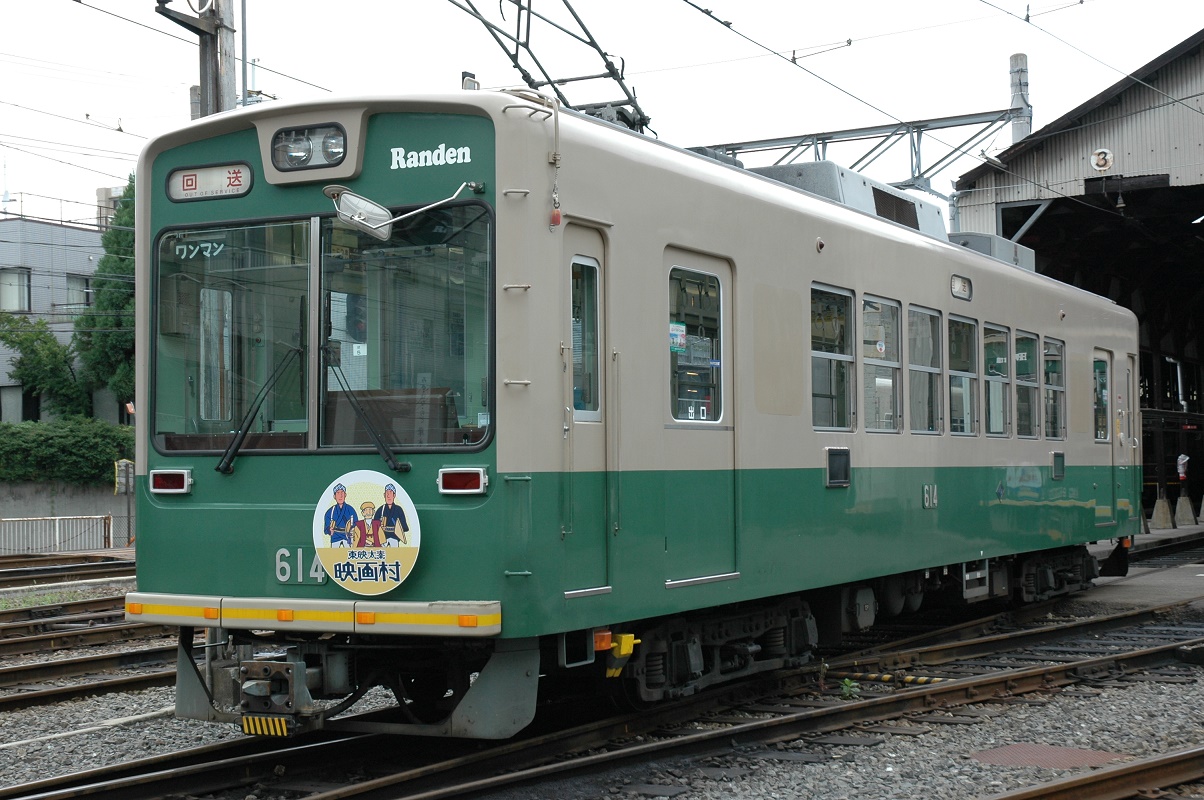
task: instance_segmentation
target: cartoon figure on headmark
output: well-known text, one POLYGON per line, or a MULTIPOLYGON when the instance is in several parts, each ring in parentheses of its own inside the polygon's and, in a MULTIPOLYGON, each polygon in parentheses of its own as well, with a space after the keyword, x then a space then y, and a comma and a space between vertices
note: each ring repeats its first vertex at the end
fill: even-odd
POLYGON ((330 538, 330 546, 335 547, 351 547, 351 532, 358 527, 359 518, 354 509, 346 503, 347 488, 339 482, 333 489, 334 504, 325 512, 324 530, 330 538))
POLYGON ((386 539, 385 546, 396 546, 408 544, 407 533, 409 528, 404 511, 401 506, 395 503, 396 491, 394 484, 390 483, 384 487, 384 504, 377 508, 373 517, 373 531, 383 527, 386 539))
POLYGON ((360 519, 357 526, 356 548, 377 547, 381 546, 380 522, 372 517, 375 507, 374 502, 366 501, 360 505, 360 519))

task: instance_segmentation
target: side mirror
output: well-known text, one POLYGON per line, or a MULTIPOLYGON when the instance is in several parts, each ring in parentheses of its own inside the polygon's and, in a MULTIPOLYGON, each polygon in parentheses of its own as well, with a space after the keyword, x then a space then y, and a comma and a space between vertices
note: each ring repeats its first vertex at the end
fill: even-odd
POLYGON ((341 186, 332 185, 324 188, 323 193, 334 201, 337 214, 340 220, 356 229, 383 241, 390 239, 393 219, 388 209, 368 199, 353 193, 341 186))
POLYGON ((392 218, 387 208, 352 192, 345 187, 337 185, 324 186, 323 193, 333 200, 339 219, 358 230, 384 241, 390 239, 392 223, 397 222, 422 213, 454 200, 467 188, 478 194, 484 193, 486 189, 485 184, 480 182, 463 182, 451 196, 410 212, 392 218))

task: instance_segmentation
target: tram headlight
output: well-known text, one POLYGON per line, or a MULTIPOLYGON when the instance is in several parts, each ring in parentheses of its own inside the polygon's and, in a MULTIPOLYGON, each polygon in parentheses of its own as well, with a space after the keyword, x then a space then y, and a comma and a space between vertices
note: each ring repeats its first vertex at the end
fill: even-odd
POLYGON ((282 171, 328 167, 342 163, 346 155, 346 133, 340 125, 327 124, 300 129, 286 129, 277 132, 273 138, 272 149, 272 160, 275 167, 282 171))
POLYGON ((303 167, 307 165, 312 157, 313 149, 312 145, 308 138, 301 135, 289 136, 285 134, 286 138, 278 139, 274 149, 273 159, 277 167, 282 169, 303 167))
POLYGON ((325 159, 328 164, 336 164, 341 162, 345 156, 346 138, 341 129, 328 132, 323 138, 322 145, 322 152, 325 159))

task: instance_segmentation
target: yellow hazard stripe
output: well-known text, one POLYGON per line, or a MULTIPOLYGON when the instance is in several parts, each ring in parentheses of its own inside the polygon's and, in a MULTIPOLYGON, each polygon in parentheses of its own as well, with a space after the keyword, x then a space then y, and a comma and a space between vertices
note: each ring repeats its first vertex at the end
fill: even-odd
POLYGON ((254 716, 242 716, 241 720, 243 732, 250 735, 271 736, 288 736, 288 728, 286 719, 282 717, 254 716))
POLYGON ((131 592, 126 602, 126 618, 130 621, 186 626, 219 626, 240 629, 281 629, 437 636, 497 636, 502 628, 501 604, 497 602, 417 602, 327 601, 256 598, 194 597, 131 592))
MULTIPOLYGON (((240 608, 223 603, 221 613, 223 620, 250 620, 267 621, 273 623, 279 622, 278 608, 240 608)), ((334 622, 350 624, 354 618, 351 609, 343 611, 326 611, 307 609, 290 609, 293 616, 293 622, 307 621, 320 622, 334 622)))
POLYGON ((134 613, 144 617, 154 616, 159 617, 176 617, 180 618, 217 621, 215 617, 206 614, 206 608, 215 608, 211 606, 190 606, 170 605, 144 604, 127 604, 127 612, 134 613), (140 609, 135 612, 131 605, 139 605, 140 609))
POLYGON ((859 681, 886 682, 900 682, 906 684, 915 684, 920 685, 933 683, 944 682, 952 679, 935 676, 913 676, 901 674, 889 673, 830 672, 827 676, 836 679, 845 679, 859 681))

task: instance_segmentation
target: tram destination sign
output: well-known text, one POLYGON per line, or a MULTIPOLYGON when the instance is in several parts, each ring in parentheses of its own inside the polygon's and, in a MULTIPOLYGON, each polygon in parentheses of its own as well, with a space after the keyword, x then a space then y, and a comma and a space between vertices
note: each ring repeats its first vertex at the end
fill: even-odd
POLYGON ((249 164, 243 163, 230 164, 185 168, 172 171, 168 177, 167 192, 170 199, 174 201, 207 200, 240 196, 247 194, 251 190, 253 172, 249 164))

